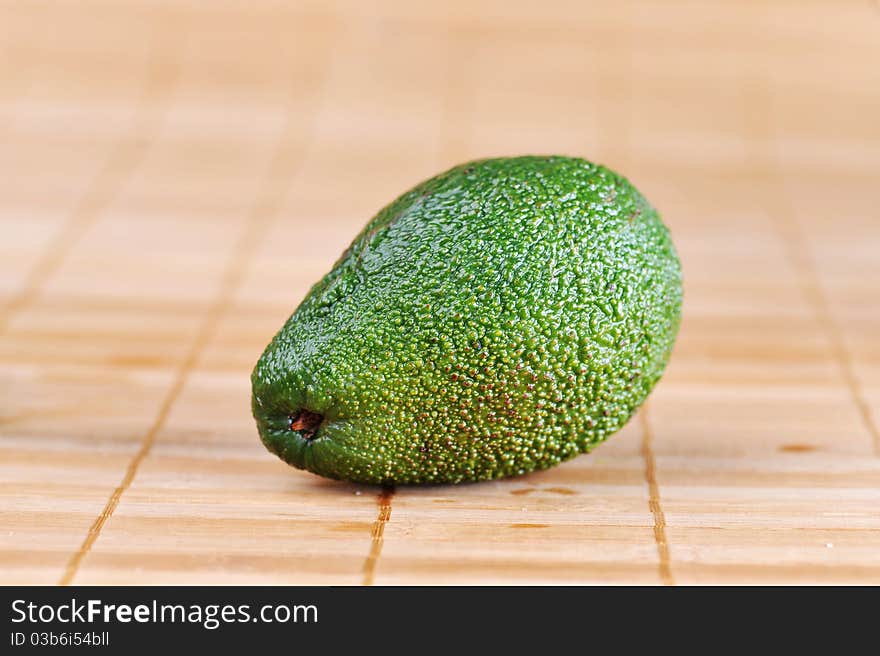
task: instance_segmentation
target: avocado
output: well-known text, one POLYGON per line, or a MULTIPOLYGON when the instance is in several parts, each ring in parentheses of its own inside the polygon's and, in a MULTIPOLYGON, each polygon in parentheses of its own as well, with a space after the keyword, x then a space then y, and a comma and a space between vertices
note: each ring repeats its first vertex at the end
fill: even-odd
POLYGON ((682 294, 680 265, 668 231, 655 210, 624 177, 583 159, 558 156, 525 156, 471 161, 421 183, 381 210, 363 229, 325 277, 314 286, 259 359, 252 376, 252 408, 264 446, 287 463, 327 477, 374 484, 454 483, 502 478, 552 466, 591 449, 623 426, 661 377, 679 328, 682 294))

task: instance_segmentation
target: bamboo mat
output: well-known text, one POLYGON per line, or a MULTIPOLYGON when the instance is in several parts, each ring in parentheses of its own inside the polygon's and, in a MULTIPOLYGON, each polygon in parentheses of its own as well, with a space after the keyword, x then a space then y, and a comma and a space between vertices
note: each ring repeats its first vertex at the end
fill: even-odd
POLYGON ((287 583, 310 584, 513 583, 880 583, 880 216, 880 5, 867 1, 521 3, 303 2, 6 2, 0 11, 0 583, 287 583), (598 450, 544 473, 479 485, 381 490, 331 482, 289 468, 262 449, 249 412, 249 373, 263 346, 374 211, 414 183, 467 158, 531 153, 572 153, 605 163, 629 176, 662 212, 679 247, 686 279, 684 323, 669 371, 637 418, 598 450))

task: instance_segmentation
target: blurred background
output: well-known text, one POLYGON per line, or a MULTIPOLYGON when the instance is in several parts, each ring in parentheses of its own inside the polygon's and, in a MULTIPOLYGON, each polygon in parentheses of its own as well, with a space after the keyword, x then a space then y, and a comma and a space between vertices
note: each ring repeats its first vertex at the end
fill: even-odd
POLYGON ((880 580, 880 435, 880 258, 880 4, 868 0, 822 1, 433 2, 73 0, 0 3, 0 466, 6 531, 0 537, 4 580, 26 582, 373 582, 455 581, 459 582, 880 580), (375 550, 375 493, 360 494, 290 471, 261 449, 248 412, 248 374, 265 343, 376 210, 422 179, 467 159, 526 153, 564 153, 599 161, 628 176, 662 213, 680 250, 685 277, 685 319, 673 363, 642 418, 592 456, 533 477, 535 494, 511 499, 510 483, 398 494, 381 561, 375 550), (544 533, 506 530, 529 509, 544 533), (556 477, 568 480, 569 498, 542 492, 556 477))

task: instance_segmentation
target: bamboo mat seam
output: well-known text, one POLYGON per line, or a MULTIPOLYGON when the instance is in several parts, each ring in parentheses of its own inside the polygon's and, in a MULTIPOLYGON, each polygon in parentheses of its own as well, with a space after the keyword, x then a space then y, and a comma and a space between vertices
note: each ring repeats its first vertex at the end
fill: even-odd
MULTIPOLYGON (((152 55, 147 77, 140 97, 137 101, 131 134, 120 139, 91 182, 68 218, 47 245, 41 256, 31 269, 18 293, 8 300, 0 324, 0 335, 6 329, 11 318, 34 301, 47 281, 57 272, 64 260, 99 217, 145 155, 161 124, 161 115, 177 74, 177 58, 168 61, 169 52, 161 48, 156 44, 152 55)), ((172 46, 171 54, 177 50, 172 46)))
POLYGON ((880 435, 853 369, 852 360, 836 322, 829 308, 806 244, 797 214, 785 189, 785 176, 774 154, 778 147, 771 103, 769 84, 764 76, 759 76, 750 86, 753 114, 759 120, 753 121, 753 136, 770 142, 765 169, 769 184, 762 185, 769 208, 768 214, 779 234, 788 258, 797 272, 802 294, 811 307, 836 362, 843 382, 870 438, 875 457, 880 457, 880 435))
MULTIPOLYGON (((138 450, 127 466, 122 482, 115 488, 102 511, 94 521, 79 549, 73 554, 59 582, 60 586, 72 584, 82 562, 98 539, 106 523, 113 514, 123 496, 134 480, 141 464, 148 456, 172 408, 184 387, 190 374, 197 364, 204 349, 215 333, 219 322, 231 306, 234 295, 272 222, 276 217, 303 155, 310 143, 309 136, 314 129, 313 124, 321 103, 320 82, 312 104, 310 128, 298 140, 293 110, 288 109, 282 135, 277 141, 266 174, 262 192, 258 196, 232 252, 215 300, 205 315, 198 332, 180 366, 152 424, 144 437, 138 450), (287 151, 292 147, 300 157, 291 157, 287 151)), ((320 80, 325 79, 330 65, 328 56, 319 75, 320 80)), ((291 98, 296 97, 297 87, 290 89, 291 98)))

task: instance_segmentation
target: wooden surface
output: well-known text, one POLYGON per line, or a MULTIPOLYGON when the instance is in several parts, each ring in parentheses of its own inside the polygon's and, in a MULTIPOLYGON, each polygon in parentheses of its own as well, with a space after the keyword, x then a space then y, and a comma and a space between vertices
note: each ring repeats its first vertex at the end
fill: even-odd
POLYGON ((0 582, 5 583, 267 583, 341 584, 480 583, 880 583, 880 6, 870 1, 520 3, 202 2, 6 2, 0 3, 0 582), (533 152, 576 153, 625 172, 662 211, 681 253, 686 280, 684 324, 669 371, 638 417, 599 450, 547 472, 490 484, 381 491, 331 482, 289 468, 261 447, 249 411, 249 372, 265 343, 375 210, 418 181, 467 158, 533 152))

